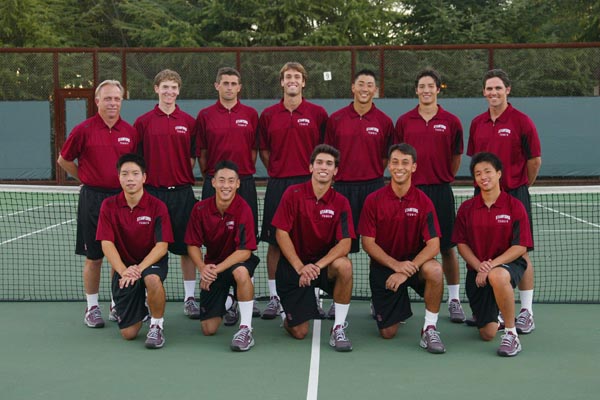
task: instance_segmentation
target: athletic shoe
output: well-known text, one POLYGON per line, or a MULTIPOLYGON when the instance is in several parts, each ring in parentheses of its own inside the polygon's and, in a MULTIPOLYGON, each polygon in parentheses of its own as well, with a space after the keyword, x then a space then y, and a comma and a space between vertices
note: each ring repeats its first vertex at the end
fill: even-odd
POLYGON ((424 348, 429 352, 435 354, 441 354, 447 352, 444 345, 435 326, 429 325, 422 333, 420 343, 420 347, 424 348))
POLYGON ((102 328, 105 326, 105 322, 102 317, 100 308, 97 306, 93 306, 88 310, 86 307, 84 322, 88 327, 93 328, 102 328))
POLYGON ((335 318, 335 303, 332 303, 327 313, 327 318, 331 320, 334 320, 335 318))
POLYGON ((327 318, 327 315, 319 303, 318 301, 317 303, 317 307, 318 317, 316 318, 323 320, 327 318))
POLYGON ((239 330, 233 337, 231 344, 231 350, 236 351, 246 351, 253 347, 255 343, 253 338, 251 329, 245 325, 241 325, 239 330))
POLYGON ((263 312, 261 318, 264 319, 268 320, 275 319, 280 313, 280 301, 279 297, 275 296, 272 296, 269 302, 263 312))
POLYGON ((462 323, 464 322, 466 318, 461 304, 459 300, 457 299, 452 299, 448 304, 448 308, 451 322, 456 323, 462 323))
MULTIPOLYGON (((377 318, 376 313, 372 302, 370 302, 370 312, 371 316, 375 321, 377 318)), ((403 323, 404 323, 404 321, 400 322, 403 323)))
POLYGON ((255 299, 253 302, 253 310, 252 317, 255 318, 259 317, 261 316, 261 312, 259 308, 258 307, 258 303, 255 299))
POLYGON ((520 342, 518 337, 511 332, 506 332, 501 338, 501 342, 500 346, 497 351, 498 355, 506 357, 510 357, 515 356, 522 350, 520 342))
POLYGON ((165 339, 163 335, 163 329, 157 325, 151 325, 145 342, 145 347, 151 349, 155 349, 162 348, 165 342, 165 339))
POLYGON ((465 319, 464 323, 468 326, 474 327, 477 326, 477 320, 474 314, 469 318, 465 319))
POLYGON ((515 326, 519 334, 529 334, 535 329, 535 325, 533 316, 528 310, 523 308, 517 317, 515 326))
POLYGON ((108 320, 109 318, 109 321, 117 322, 118 320, 118 316, 115 308, 111 306, 110 305, 110 310, 108 320))
POLYGON ((200 318, 200 310, 198 302, 196 301, 194 297, 189 297, 185 300, 184 305, 184 314, 190 318, 195 320, 200 318))
POLYGON ((224 325, 227 326, 232 326, 237 324, 239 320, 239 313, 237 300, 233 299, 233 302, 231 306, 224 316, 224 325))
POLYGON ((345 331, 349 323, 345 322, 344 325, 338 325, 332 328, 330 336, 329 345, 337 351, 342 352, 347 352, 352 351, 352 343, 349 338, 347 338, 345 331))

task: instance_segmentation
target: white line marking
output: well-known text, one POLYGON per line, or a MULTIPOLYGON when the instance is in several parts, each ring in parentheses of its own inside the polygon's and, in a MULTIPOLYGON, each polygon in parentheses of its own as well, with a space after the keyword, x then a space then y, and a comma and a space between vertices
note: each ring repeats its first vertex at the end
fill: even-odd
POLYGON ((558 214, 566 217, 571 218, 577 221, 597 228, 600 228, 600 224, 595 224, 583 219, 573 216, 569 214, 565 213, 559 211, 545 206, 539 203, 535 203, 536 206, 544 209, 558 214))
POLYGON ((311 358, 309 375, 307 395, 306 400, 316 400, 318 395, 319 366, 320 362, 320 348, 321 326, 321 320, 314 320, 313 325, 311 358))
POLYGON ((35 207, 34 207, 19 211, 3 215, 0 215, 0 219, 8 217, 25 213, 30 211, 34 211, 45 207, 47 207, 51 204, 49 204, 41 206, 35 207))
POLYGON ((552 233, 550 234, 557 233, 600 233, 600 230, 596 229, 556 229, 552 230, 549 229, 545 230, 540 230, 537 232, 542 233, 552 233))
POLYGON ((52 229, 72 222, 76 220, 77 219, 73 219, 66 221, 53 225, 49 226, 45 228, 34 231, 17 237, 0 242, 0 246, 6 244, 10 243, 14 241, 40 233, 47 231, 52 229))

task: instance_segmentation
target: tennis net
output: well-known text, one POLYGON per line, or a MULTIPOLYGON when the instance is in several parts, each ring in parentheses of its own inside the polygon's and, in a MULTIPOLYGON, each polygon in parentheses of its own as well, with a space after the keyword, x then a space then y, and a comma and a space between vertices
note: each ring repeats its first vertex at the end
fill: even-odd
MULTIPOLYGON (((0 185, 0 264, 2 271, 0 286, 0 301, 79 301, 84 299, 81 274, 83 258, 74 254, 77 203, 79 187, 0 185)), ((579 187, 532 188, 532 208, 534 227, 535 249, 531 254, 536 274, 535 301, 550 303, 600 303, 600 186, 583 186, 579 187)), ((368 278, 368 257, 362 252, 351 255, 354 265, 354 298, 370 298, 368 278)), ((165 283, 168 300, 181 300, 184 295, 178 256, 170 255, 169 275, 165 283)), ((260 243, 257 252, 262 261, 255 273, 255 291, 258 299, 268 296, 266 269, 266 244, 260 243)), ((100 299, 109 300, 109 266, 104 261, 100 299)), ((472 188, 456 188, 456 207, 473 194, 472 188)), ((466 273, 464 262, 460 259, 462 284, 466 273)), ((259 190, 259 210, 262 210, 263 191, 259 190)), ((465 299, 463 283, 461 297, 465 299)))

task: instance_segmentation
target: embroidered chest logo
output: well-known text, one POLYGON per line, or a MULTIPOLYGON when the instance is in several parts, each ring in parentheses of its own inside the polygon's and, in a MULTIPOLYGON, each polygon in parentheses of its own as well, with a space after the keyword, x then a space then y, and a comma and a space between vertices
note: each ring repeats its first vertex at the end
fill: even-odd
POLYGON ((447 131, 447 126, 444 124, 435 124, 433 127, 434 131, 444 133, 447 131))
POLYGON ((320 214, 321 218, 330 219, 332 219, 335 215, 335 211, 330 209, 322 209, 324 210, 320 210, 320 214))
POLYGON ((226 220, 225 225, 228 230, 234 230, 235 226, 235 221, 227 221, 226 220))
POLYGON ((118 143, 122 145, 129 145, 131 143, 131 139, 128 137, 121 137, 117 138, 118 143))
POLYGON ((151 223, 152 219, 151 217, 147 216, 140 216, 136 218, 139 225, 148 225, 151 223))
POLYGON ((511 132, 511 130, 507 128, 503 128, 498 130, 498 135, 502 137, 506 137, 510 136, 511 132))
POLYGON ((180 134, 186 134, 188 131, 188 127, 179 125, 174 127, 175 131, 180 134))
POLYGON ((417 208, 413 207, 409 207, 404 209, 405 215, 409 217, 415 217, 419 215, 419 211, 417 208))
POLYGON ((297 121, 298 125, 303 126, 310 126, 310 119, 306 118, 299 118, 297 121))
POLYGON ((243 119, 237 119, 235 122, 235 124, 239 127, 245 128, 246 127, 250 124, 249 123, 247 120, 243 119))
POLYGON ((511 215, 501 214, 494 217, 496 218, 496 222, 500 224, 509 224, 511 221, 511 215))
POLYGON ((367 127, 366 129, 366 133, 370 135, 378 135, 379 133, 379 128, 375 127, 367 127))

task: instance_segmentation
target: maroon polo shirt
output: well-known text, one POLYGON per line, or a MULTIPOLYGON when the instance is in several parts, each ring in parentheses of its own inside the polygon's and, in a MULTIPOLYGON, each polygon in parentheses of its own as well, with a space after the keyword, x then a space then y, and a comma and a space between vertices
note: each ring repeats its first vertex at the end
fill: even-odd
POLYGON ((393 122, 388 116, 373 105, 365 115, 361 116, 357 113, 352 104, 339 110, 331 115, 327 124, 325 143, 332 145, 340 151, 340 164, 336 178, 337 182, 363 181, 381 178, 384 172, 383 159, 387 158, 387 152, 393 132, 393 122))
POLYGON ((499 157, 503 165, 503 172, 501 180, 501 186, 504 191, 509 191, 528 184, 527 169, 527 160, 541 156, 541 146, 537 130, 531 119, 525 114, 516 109, 509 103, 508 108, 493 122, 490 116, 489 110, 474 118, 471 122, 467 153, 470 157, 479 152, 490 152, 499 157))
POLYGON ((128 205, 123 192, 104 200, 101 207, 96 236, 96 240, 105 240, 113 242, 125 266, 140 264, 158 242, 172 243, 174 240, 169 215, 166 205, 158 199, 145 192, 138 205, 131 209, 128 205))
POLYGON ((203 244, 207 250, 204 262, 208 264, 217 264, 221 262, 237 250, 256 250, 257 246, 254 232, 254 217, 249 206, 242 197, 236 194, 232 202, 222 215, 216 207, 216 198, 213 196, 197 203, 194 207, 188 223, 185 238, 185 244, 201 247, 203 244))
POLYGON ((272 222, 273 226, 289 233, 297 254, 304 263, 315 262, 324 256, 341 240, 345 238, 356 238, 352 218, 352 214, 348 200, 331 187, 321 199, 317 200, 310 181, 304 183, 290 186, 285 192, 277 209, 272 222))
POLYGON ((177 106, 171 114, 166 114, 156 105, 154 109, 137 118, 134 125, 139 134, 144 157, 147 167, 147 177, 146 184, 156 187, 164 187, 188 185, 193 185, 195 181, 190 160, 195 157, 194 145, 195 141, 194 133, 195 129, 195 119, 183 111, 177 106))
MULTIPOLYGON (((457 214, 452 237, 452 241, 457 244, 462 243, 468 245, 479 260, 483 261, 494 258, 502 254, 509 248, 514 245, 524 246, 530 249, 534 246, 527 214, 524 207, 520 201, 504 192, 501 192, 500 196, 488 210, 480 194, 462 203, 457 214)), ((473 266, 467 265, 468 269, 474 269, 473 266)))
POLYGON ((463 130, 460 120, 454 115, 448 112, 438 105, 438 110, 436 114, 430 121, 426 122, 418 111, 418 106, 399 117, 396 123, 393 143, 408 143, 416 149, 418 166, 416 171, 412 176, 412 182, 416 185, 426 185, 448 183, 454 182, 454 175, 452 171, 452 157, 463 153, 463 130))
POLYGON ((138 144, 138 134, 132 126, 120 118, 113 127, 109 129, 98 113, 96 115, 82 122, 73 129, 61 149, 61 156, 68 161, 73 161, 77 158, 79 180, 86 185, 106 189, 121 189, 116 168, 119 157, 124 154, 136 152, 138 144))
POLYGON ((436 237, 440 237, 440 229, 433 204, 427 195, 412 185, 406 195, 400 198, 393 191, 391 185, 386 186, 372 193, 368 196, 362 209, 358 231, 360 235, 375 238, 375 242, 390 256, 397 260, 402 261, 414 258, 425 246, 427 241, 436 237))
POLYGON ((256 171, 255 164, 252 158, 252 151, 257 149, 258 114, 256 110, 239 102, 230 110, 224 107, 218 100, 215 104, 200 111, 196 119, 197 143, 197 156, 200 156, 201 150, 207 150, 207 166, 209 175, 214 175, 214 167, 221 160, 233 160, 238 166, 240 175, 253 175, 256 171))
POLYGON ((283 178, 296 176, 309 175, 310 157, 315 146, 322 142, 327 120, 327 113, 324 108, 303 99, 301 104, 292 113, 283 106, 283 100, 276 104, 265 109, 261 114, 259 121, 259 149, 271 151, 267 171, 270 178, 283 178))

